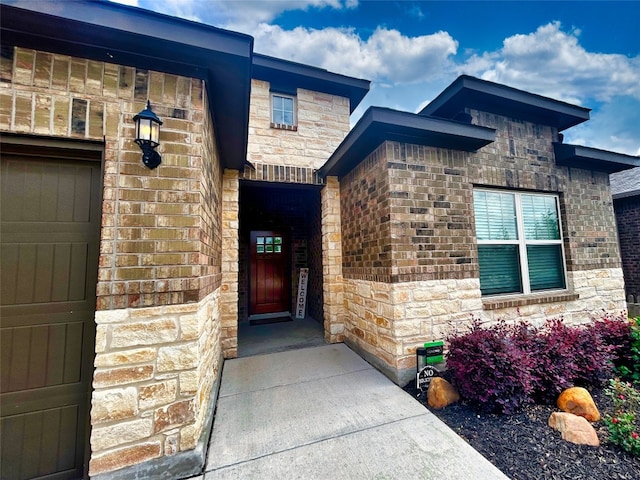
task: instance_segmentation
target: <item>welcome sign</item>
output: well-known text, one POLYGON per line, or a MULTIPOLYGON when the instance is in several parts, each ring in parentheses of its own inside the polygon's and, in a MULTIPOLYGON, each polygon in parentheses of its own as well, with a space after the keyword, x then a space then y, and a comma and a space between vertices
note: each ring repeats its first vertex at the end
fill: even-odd
POLYGON ((305 317, 306 301, 308 278, 309 268, 301 268, 300 272, 297 298, 296 303, 296 319, 302 319, 305 317))

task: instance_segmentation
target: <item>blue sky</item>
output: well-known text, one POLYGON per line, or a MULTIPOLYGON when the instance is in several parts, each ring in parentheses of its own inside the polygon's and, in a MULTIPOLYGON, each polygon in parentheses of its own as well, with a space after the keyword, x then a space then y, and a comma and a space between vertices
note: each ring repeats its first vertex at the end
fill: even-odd
POLYGON ((592 120, 565 131, 565 141, 640 156, 640 1, 387 1, 339 0, 116 0, 122 3, 249 34, 255 38, 254 51, 325 68, 333 72, 372 80, 371 91, 351 118, 353 124, 369 105, 375 105, 417 112, 459 75, 464 73, 590 108, 592 120))

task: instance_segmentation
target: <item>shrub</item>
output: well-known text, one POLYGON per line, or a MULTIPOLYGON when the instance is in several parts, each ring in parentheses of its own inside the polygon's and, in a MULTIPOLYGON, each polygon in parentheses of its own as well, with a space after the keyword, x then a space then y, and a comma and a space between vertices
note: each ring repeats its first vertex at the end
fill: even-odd
POLYGON ((628 357, 623 359, 620 366, 618 367, 618 371, 625 377, 635 382, 640 383, 640 316, 630 320, 630 342, 628 357))
POLYGON ((607 344, 597 330, 593 328, 592 324, 581 327, 574 327, 575 333, 572 337, 572 342, 573 356, 576 369, 573 373, 573 380, 576 385, 585 387, 596 386, 600 386, 613 375, 613 347, 607 344))
POLYGON ((538 366, 535 372, 536 382, 536 389, 534 393, 536 400, 546 402, 553 402, 563 390, 574 385, 574 375, 577 369, 575 354, 575 347, 577 336, 577 329, 568 327, 559 319, 546 320, 545 326, 533 341, 531 352, 538 360, 538 366))
POLYGON ((533 385, 531 378, 531 357, 525 354, 514 339, 514 329, 501 322, 492 327, 483 327, 478 319, 474 318, 469 332, 462 335, 452 335, 447 338, 449 349, 447 357, 447 367, 451 373, 452 381, 462 396, 482 410, 493 411, 501 413, 510 413, 530 402, 533 385))
POLYGON ((539 330, 522 321, 510 326, 502 321, 493 326, 485 327, 477 319, 473 319, 471 327, 467 333, 450 335, 447 339, 449 346, 447 366, 451 373, 452 381, 462 396, 484 410, 507 413, 514 411, 526 404, 535 401, 553 403, 564 389, 576 385, 587 387, 599 385, 612 374, 611 349, 605 342, 598 328, 566 326, 561 319, 550 319, 539 330))
POLYGON ((632 323, 625 315, 615 316, 606 313, 601 320, 596 320, 590 327, 601 337, 605 344, 611 348, 612 359, 613 363, 616 368, 631 366, 631 357, 632 353, 631 344, 631 329, 632 323))
POLYGON ((640 456, 640 391, 634 388, 631 383, 625 382, 616 379, 610 381, 609 387, 605 390, 605 394, 613 400, 613 412, 604 416, 604 421, 609 434, 609 440, 635 456, 640 456))

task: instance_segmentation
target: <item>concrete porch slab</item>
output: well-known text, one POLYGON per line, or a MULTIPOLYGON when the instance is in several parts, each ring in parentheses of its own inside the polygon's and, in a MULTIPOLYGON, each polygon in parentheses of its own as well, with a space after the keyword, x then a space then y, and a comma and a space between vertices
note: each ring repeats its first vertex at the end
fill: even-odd
POLYGON ((429 414, 399 421, 306 445, 205 473, 204 480, 251 479, 277 478, 281 480, 306 479, 339 480, 377 479, 484 480, 507 480, 509 479, 433 415, 429 414))
POLYGON ((235 478, 321 479, 420 478, 474 480, 507 478, 425 408, 344 345, 339 344, 226 361, 204 476, 204 480, 235 478))
POLYGON ((334 437, 423 414, 425 409, 421 405, 409 398, 409 402, 394 393, 398 388, 373 369, 350 373, 220 398, 211 443, 216 448, 209 451, 208 465, 211 469, 245 461, 334 437), (367 396, 366 401, 362 399, 363 394, 367 396))
POLYGON ((367 362, 343 344, 333 344, 272 354, 229 360, 224 363, 223 378, 220 393, 220 397, 255 391, 344 374, 373 368, 367 362))

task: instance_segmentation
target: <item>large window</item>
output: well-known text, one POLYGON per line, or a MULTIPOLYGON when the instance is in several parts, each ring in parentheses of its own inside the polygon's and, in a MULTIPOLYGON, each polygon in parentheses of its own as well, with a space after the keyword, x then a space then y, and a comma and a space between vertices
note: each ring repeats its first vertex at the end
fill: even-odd
POLYGON ((271 97, 272 103, 272 123, 276 125, 289 126, 296 126, 295 109, 295 97, 291 96, 273 93, 271 97))
POLYGON ((478 246, 481 290, 483 295, 521 293, 525 294, 544 290, 561 289, 566 288, 564 260, 558 203, 557 197, 553 195, 537 194, 476 189, 474 193, 475 222, 478 246))

